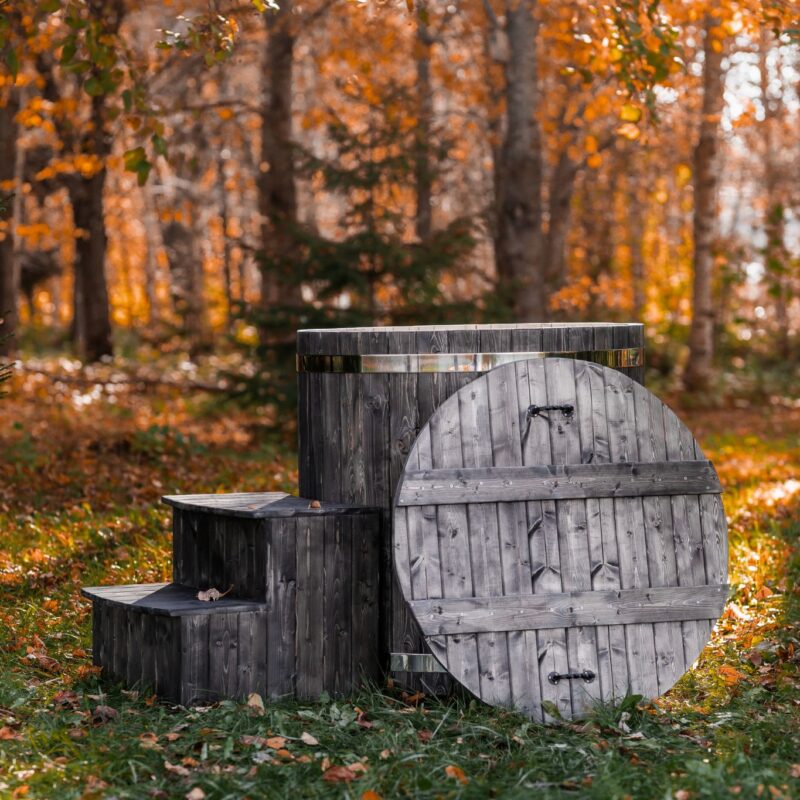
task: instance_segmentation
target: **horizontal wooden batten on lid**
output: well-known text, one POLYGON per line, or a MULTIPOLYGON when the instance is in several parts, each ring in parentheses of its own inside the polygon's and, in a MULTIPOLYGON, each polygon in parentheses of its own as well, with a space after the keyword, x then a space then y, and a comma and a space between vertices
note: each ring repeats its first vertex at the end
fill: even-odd
POLYGON ((393 516, 394 565, 401 590, 436 659, 463 687, 490 704, 515 708, 541 721, 553 706, 564 719, 583 715, 598 701, 617 701, 630 692, 652 698, 668 690, 698 657, 727 597, 727 530, 716 473, 691 434, 672 411, 646 389, 615 370, 579 360, 554 358, 523 361, 496 368, 448 398, 432 415, 413 444, 396 495, 393 516))
MULTIPOLYGON (((299 330, 297 340, 300 494, 328 501, 382 507, 388 519, 398 481, 413 441, 436 409, 450 396, 491 369, 518 360, 557 355, 591 361, 613 368, 642 384, 644 376, 644 336, 641 324, 588 323, 580 323, 391 327, 299 330)), ((395 584, 384 600, 385 638, 382 649, 396 653, 395 669, 438 670, 439 666, 430 656, 399 589, 395 584)), ((422 688, 438 692, 446 691, 449 681, 428 676, 422 688)), ((421 688, 411 674, 395 675, 408 685, 421 688)), ((388 582, 390 558, 387 552, 384 563, 388 582)))

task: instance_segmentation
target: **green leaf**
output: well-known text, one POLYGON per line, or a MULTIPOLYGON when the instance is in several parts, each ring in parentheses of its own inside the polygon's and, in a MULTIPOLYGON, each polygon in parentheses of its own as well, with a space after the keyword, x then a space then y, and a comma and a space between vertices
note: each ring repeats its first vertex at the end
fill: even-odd
POLYGON ((85 90, 91 97, 97 97, 103 95, 105 92, 105 88, 102 81, 96 77, 90 77, 83 86, 85 90))
POLYGON ((151 140, 155 153, 162 156, 167 156, 167 143, 165 138, 157 134, 153 134, 151 140))
POLYGON ((15 50, 13 48, 9 48, 6 53, 6 63, 12 75, 16 78, 19 71, 19 60, 15 50))
POLYGON ((54 13, 60 10, 62 5, 61 0, 43 0, 40 4, 40 10, 45 13, 54 13))
POLYGON ((124 164, 126 171, 136 172, 138 169, 140 164, 147 161, 146 153, 143 147, 139 146, 139 147, 126 151, 123 156, 124 164))

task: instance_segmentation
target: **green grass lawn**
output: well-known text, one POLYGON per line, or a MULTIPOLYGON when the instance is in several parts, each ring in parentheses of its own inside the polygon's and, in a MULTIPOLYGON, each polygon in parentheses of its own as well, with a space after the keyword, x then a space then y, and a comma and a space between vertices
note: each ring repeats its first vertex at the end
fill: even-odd
POLYGON ((255 798, 266 797, 435 798, 530 797, 557 798, 800 798, 800 411, 783 409, 694 412, 687 417, 716 463, 726 489, 725 504, 731 525, 732 601, 698 664, 664 699, 644 705, 631 698, 619 708, 599 708, 588 721, 544 727, 469 700, 408 697, 398 687, 382 686, 346 701, 270 704, 264 709, 229 703, 191 710, 164 705, 152 696, 107 685, 91 666, 89 606, 78 594, 82 584, 168 580, 170 567, 169 511, 158 504, 159 495, 178 492, 295 490, 293 444, 266 438, 258 418, 173 393, 90 395, 72 385, 54 388, 44 377, 28 376, 0 406, 0 798, 255 798))

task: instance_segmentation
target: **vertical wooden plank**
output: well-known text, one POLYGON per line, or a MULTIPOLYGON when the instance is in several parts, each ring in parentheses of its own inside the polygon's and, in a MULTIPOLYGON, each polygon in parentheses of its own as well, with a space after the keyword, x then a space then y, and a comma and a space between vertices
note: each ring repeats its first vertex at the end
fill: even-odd
MULTIPOLYGON (((644 516, 650 586, 679 586, 674 539, 675 535, 670 498, 653 496, 642 498, 644 516)), ((638 462, 663 461, 667 460, 662 403, 647 391, 635 384, 633 391, 638 462)), ((662 694, 672 687, 685 671, 682 623, 654 623, 654 632, 659 690, 662 694)))
POLYGON ((159 697, 172 702, 179 702, 180 654, 180 619, 159 615, 151 615, 151 625, 154 631, 155 663, 154 690, 159 697))
MULTIPOLYGON (((352 372, 341 375, 339 379, 340 391, 337 400, 340 407, 340 474, 341 485, 339 497, 343 503, 367 503, 367 478, 364 460, 365 456, 364 449, 365 421, 364 376, 352 372)), ((337 337, 341 352, 345 354, 358 353, 358 333, 339 333, 337 337)))
MULTIPOLYGON (((601 510, 602 499, 590 498, 585 501, 587 545, 586 557, 587 563, 585 570, 581 570, 581 589, 595 589, 599 584, 608 583, 609 571, 614 568, 605 564, 603 522, 601 510)), ((592 365, 581 360, 574 364, 576 395, 576 411, 580 444, 580 463, 591 463, 595 461, 595 433, 594 424, 596 409, 592 394, 592 365)), ((597 684, 595 697, 606 700, 613 700, 617 694, 614 685, 612 657, 612 634, 609 626, 596 626, 595 631, 595 641, 597 657, 597 684)), ((604 418, 601 429, 597 432, 601 441, 600 448, 607 452, 607 431, 604 418)), ((615 639, 621 637, 622 641, 614 644, 620 645, 624 655, 624 632, 621 627, 614 634, 615 639)), ((601 382, 599 400, 603 401, 601 382)), ((613 507, 611 521, 613 525, 613 507)))
MULTIPOLYGON (((475 596, 482 597, 503 595, 503 587, 489 577, 502 574, 501 543, 496 504, 487 503, 468 505, 468 515, 473 592, 475 596)), ((491 431, 489 425, 489 401, 486 381, 482 380, 474 383, 470 391, 459 396, 463 460, 464 467, 480 467, 493 465, 491 431)), ((507 635, 503 633, 483 633, 476 636, 479 678, 482 698, 491 704, 508 706, 513 704, 509 667, 507 635)))
POLYGON ((185 536, 183 530, 183 515, 179 509, 172 509, 172 569, 173 581, 177 583, 184 583, 183 577, 185 569, 184 562, 185 536))
MULTIPOLYGON (((250 691, 256 692, 263 698, 268 696, 267 687, 267 648, 268 614, 266 610, 261 610, 250 613, 252 623, 250 627, 250 647, 252 662, 251 674, 252 678, 252 685, 250 691)), ((292 624, 293 638, 288 645, 287 661, 290 657, 293 665, 292 672, 292 683, 293 689, 296 676, 296 617, 292 624)))
MULTIPOLYGON (((472 573, 469 557, 469 544, 466 505, 439 505, 435 508, 438 531, 438 546, 441 569, 443 597, 448 598, 473 596, 472 573)), ((433 468, 462 467, 463 463, 460 429, 458 398, 454 396, 443 403, 429 423, 432 464, 433 468)), ((477 678, 477 648, 475 634, 446 636, 448 668, 452 675, 468 686, 477 678)))
MULTIPOLYGON (((672 496, 670 500, 676 532, 675 543, 677 567, 682 580, 688 585, 702 585, 709 582, 706 569, 699 496, 672 496)), ((664 409, 663 416, 667 456, 668 460, 688 460, 696 457, 695 444, 692 436, 670 409, 664 409)), ((683 625, 685 662, 689 667, 700 654, 706 643, 711 627, 710 622, 701 620, 693 624, 683 625)))
POLYGON ((142 660, 141 662, 142 643, 140 637, 140 627, 138 617, 143 615, 129 612, 125 614, 126 636, 126 642, 127 650, 125 660, 125 670, 124 674, 127 687, 132 688, 138 684, 141 678, 142 660))
POLYGON ((155 691, 155 676, 156 672, 155 657, 155 650, 156 644, 154 619, 151 615, 141 614, 138 619, 139 627, 139 639, 141 643, 141 689, 149 691, 155 691))
POLYGON ((205 614, 185 615, 180 618, 181 642, 181 693, 180 702, 186 706, 200 704, 208 699, 209 681, 210 644, 209 640, 210 616, 205 614))
MULTIPOLYGON (((558 465, 580 463, 581 455, 581 444, 577 419, 578 415, 574 359, 545 359, 545 370, 548 405, 571 405, 575 410, 571 416, 559 411, 546 412, 547 422, 550 435, 553 463, 558 465)), ((591 590, 590 558, 587 535, 586 500, 560 500, 555 503, 559 540, 559 548, 563 591, 591 590)), ((597 675, 599 671, 595 630, 593 626, 579 626, 567 629, 567 649, 570 671, 581 672, 588 669, 597 675)), ((599 697, 599 682, 574 681, 570 682, 573 714, 584 714, 599 697)), ((581 343, 567 340, 567 347, 576 349, 581 343)))
POLYGON ((324 520, 320 517, 299 517, 297 523, 298 527, 297 546, 297 641, 297 667, 296 690, 299 699, 317 699, 323 689, 323 653, 324 585, 323 570, 324 548, 324 520))
MULTIPOLYGON (((531 512, 528 522, 530 552, 536 552, 536 564, 532 573, 533 584, 535 593, 563 591, 558 519, 555 501, 542 501, 540 513, 536 504, 531 504, 531 512)), ((564 716, 572 716, 572 700, 570 688, 563 680, 555 685, 546 678, 550 672, 564 673, 569 671, 566 629, 552 629, 537 632, 539 675, 542 699, 554 704, 564 716)), ((548 422, 538 415, 525 421, 520 438, 524 442, 523 455, 524 463, 551 463, 554 456, 548 422)), ((540 406, 549 404, 545 368, 546 360, 528 361, 528 393, 530 404, 540 406)), ((541 350, 548 352, 563 351, 564 347, 557 328, 547 327, 541 330, 541 350)))
POLYGON ((230 585, 226 580, 226 540, 228 531, 236 528, 237 518, 228 518, 216 515, 208 514, 207 524, 209 529, 210 545, 208 573, 209 586, 216 587, 222 592, 227 591, 230 585))
POLYGON ((324 590, 323 649, 324 673, 323 688, 333 696, 342 696, 349 678, 351 659, 350 644, 350 618, 349 593, 346 589, 351 584, 350 557, 350 538, 348 534, 349 520, 338 515, 326 517, 324 521, 324 590))
POLYGON ((101 601, 97 600, 93 600, 92 605, 92 662, 94 666, 102 666, 101 654, 103 649, 103 639, 102 620, 101 601))
MULTIPOLYGON (((592 588, 596 590, 621 589, 616 517, 613 498, 598 499, 587 500, 587 518, 592 545, 591 560, 592 588), (600 546, 598 553, 597 547, 598 539, 600 546)), ((630 690, 627 661, 627 647, 624 625, 616 625, 598 629, 598 662, 603 699, 619 702, 630 690)), ((611 462, 609 442, 603 367, 593 364, 586 364, 582 371, 584 378, 580 381, 584 394, 588 383, 591 407, 592 452, 583 456, 593 463, 606 464, 611 462)))
MULTIPOLYGON (((488 424, 491 440, 491 465, 498 467, 522 463, 522 431, 519 425, 519 399, 516 374, 514 368, 490 371, 486 377, 488 409, 488 424)), ((527 511, 525 503, 493 503, 499 536, 502 588, 503 594, 530 594, 533 590, 531 574, 527 511)), ((538 644, 535 632, 514 631, 506 633, 510 678, 511 699, 514 707, 532 715, 541 701, 539 674, 538 644)))
POLYGON ((382 675, 382 661, 379 648, 381 621, 378 611, 380 602, 379 565, 381 554, 381 514, 355 514, 351 516, 352 556, 352 573, 351 598, 352 616, 351 639, 351 671, 353 688, 360 685, 363 679, 378 683, 382 675))
MULTIPOLYGON (((304 373, 301 383, 303 390, 299 400, 305 406, 298 422, 301 426, 298 432, 299 440, 299 481, 300 495, 312 499, 323 499, 322 480, 326 455, 324 448, 324 418, 322 414, 324 376, 320 373, 304 373)), ((319 331, 309 332, 302 337, 305 350, 311 354, 322 354, 322 335, 319 331)), ((338 453, 329 453, 326 458, 338 458, 338 453)))
MULTIPOLYGON (((620 576, 622 588, 643 588, 649 585, 646 543, 644 537, 644 513, 640 498, 614 499, 620 559, 620 576)), ((635 419, 631 384, 623 380, 617 371, 605 371, 604 376, 610 453, 614 462, 628 462, 636 460, 636 442, 635 419)), ((658 696, 658 679, 655 664, 656 658, 653 625, 638 624, 626 626, 626 638, 628 651, 628 667, 631 690, 648 697, 658 696)))
MULTIPOLYGON (((418 375, 415 371, 389 375, 388 389, 390 450, 389 457, 389 478, 390 498, 384 523, 391 529, 391 501, 411 447, 421 428, 418 403, 418 375)), ((394 575, 394 570, 390 570, 389 594, 391 602, 391 616, 391 631, 390 650, 397 652, 420 652, 424 647, 421 637, 394 575)), ((388 333, 388 353, 407 354, 416 352, 416 334, 409 331, 388 333)), ((402 685, 410 685, 413 675, 395 673, 396 678, 402 685)))
POLYGON ((295 688, 296 584, 298 517, 271 520, 271 531, 267 541, 267 611, 269 620, 267 630, 267 675, 268 695, 274 698, 294 695, 295 688))
MULTIPOLYGON (((338 502, 342 502, 342 460, 344 456, 341 450, 342 432, 341 398, 345 390, 345 377, 336 373, 321 373, 320 377, 322 384, 322 401, 317 410, 322 422, 322 436, 320 456, 320 462, 322 469, 320 495, 317 499, 338 502)), ((339 337, 328 333, 323 340, 330 354, 340 354, 339 337)))
POLYGON ((235 694, 238 666, 238 628, 235 613, 222 613, 218 612, 210 614, 209 627, 209 642, 210 648, 209 671, 209 688, 213 696, 217 696, 221 698, 232 698, 235 694))
POLYGON ((128 644, 127 640, 128 628, 128 617, 130 612, 127 608, 113 605, 114 645, 114 657, 112 670, 116 681, 124 682, 126 678, 127 668, 126 661, 128 653, 128 644))

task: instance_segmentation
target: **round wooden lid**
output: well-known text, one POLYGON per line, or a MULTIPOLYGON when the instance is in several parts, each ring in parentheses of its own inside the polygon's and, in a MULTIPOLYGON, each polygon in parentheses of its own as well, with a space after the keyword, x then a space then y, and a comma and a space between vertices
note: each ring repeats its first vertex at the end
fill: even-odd
POLYGON ((618 700, 629 692, 652 698, 668 690, 701 653, 727 596, 727 529, 716 472, 685 425, 657 397, 619 372, 585 361, 551 358, 504 364, 468 384, 441 405, 415 441, 399 483, 393 517, 394 563, 401 588, 433 654, 460 683, 489 704, 515 708, 541 721, 556 713, 567 719, 583 714, 595 702, 618 700))

